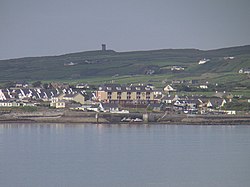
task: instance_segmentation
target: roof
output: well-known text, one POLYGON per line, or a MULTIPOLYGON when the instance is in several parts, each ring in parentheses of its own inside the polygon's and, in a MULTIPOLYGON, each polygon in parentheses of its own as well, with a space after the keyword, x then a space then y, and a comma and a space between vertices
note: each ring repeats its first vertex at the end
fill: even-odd
POLYGON ((17 98, 22 99, 22 98, 41 99, 51 99, 52 97, 56 97, 60 95, 61 94, 66 93, 66 97, 69 97, 74 96, 77 94, 81 94, 82 92, 82 90, 64 89, 65 90, 51 89, 42 89, 38 88, 34 89, 24 88, 18 88, 14 89, 4 89, 0 90, 1 93, 4 100, 11 98, 17 98))
POLYGON ((117 108, 120 106, 116 103, 102 103, 103 108, 117 108))
POLYGON ((173 100, 175 97, 175 95, 167 95, 162 98, 164 100, 173 100))
POLYGON ((74 97, 79 94, 81 95, 83 94, 77 93, 69 93, 71 94, 66 94, 62 97, 74 97))
POLYGON ((160 103, 151 103, 147 106, 149 107, 156 108, 160 108, 164 106, 164 104, 160 103))
POLYGON ((151 87, 143 85, 128 85, 112 84, 107 84, 99 86, 98 90, 100 91, 113 92, 151 92, 154 90, 151 87))

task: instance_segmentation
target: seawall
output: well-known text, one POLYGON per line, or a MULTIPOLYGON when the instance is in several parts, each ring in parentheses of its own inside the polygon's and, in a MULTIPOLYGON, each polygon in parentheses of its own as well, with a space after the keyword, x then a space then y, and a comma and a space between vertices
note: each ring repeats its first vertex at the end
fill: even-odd
POLYGON ((236 125, 245 124, 250 125, 250 115, 178 115, 158 113, 147 113, 146 115, 141 113, 118 114, 106 113, 83 112, 73 111, 65 111, 63 112, 48 112, 16 113, 4 114, 0 115, 0 123, 16 123, 20 122, 35 123, 110 123, 114 124, 125 123, 131 123, 140 124, 144 123, 153 124, 178 124, 209 125, 236 125), (122 122, 120 121, 125 118, 129 118, 133 119, 137 118, 145 120, 140 122, 122 122))

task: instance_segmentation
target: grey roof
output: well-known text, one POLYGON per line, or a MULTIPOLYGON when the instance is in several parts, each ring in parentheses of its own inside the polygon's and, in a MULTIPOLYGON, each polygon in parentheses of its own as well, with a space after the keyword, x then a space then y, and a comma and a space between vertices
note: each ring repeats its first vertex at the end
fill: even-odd
POLYGON ((64 95, 64 97, 74 97, 79 94, 82 95, 81 93, 72 93, 64 95))
MULTIPOLYGON (((58 90, 54 89, 36 89, 22 88, 20 89, 3 89, 1 90, 4 95, 6 99, 11 98, 20 98, 18 99, 25 97, 33 99, 50 99, 58 94, 58 90)), ((60 90, 59 93, 62 93, 62 90, 60 90)))
POLYGON ((156 108, 160 108, 164 106, 164 104, 162 103, 151 103, 147 106, 149 107, 156 108))
POLYGON ((149 87, 144 85, 128 85, 112 84, 107 84, 99 86, 99 91, 114 92, 151 92, 153 91, 152 88, 149 87))
POLYGON ((118 108, 118 104, 116 103, 102 103, 103 108, 107 108, 105 109, 110 108, 118 108))

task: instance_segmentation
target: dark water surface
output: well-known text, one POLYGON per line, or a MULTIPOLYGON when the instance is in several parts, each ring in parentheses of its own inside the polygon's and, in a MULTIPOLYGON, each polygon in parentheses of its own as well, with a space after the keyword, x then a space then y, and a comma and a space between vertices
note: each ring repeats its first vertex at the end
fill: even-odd
POLYGON ((250 187, 250 126, 195 126, 173 125, 99 125, 87 124, 83 125, 45 124, 0 124, 0 187, 26 187, 30 186, 35 187, 65 186, 108 187, 126 186, 131 187, 147 186, 178 187, 250 187))

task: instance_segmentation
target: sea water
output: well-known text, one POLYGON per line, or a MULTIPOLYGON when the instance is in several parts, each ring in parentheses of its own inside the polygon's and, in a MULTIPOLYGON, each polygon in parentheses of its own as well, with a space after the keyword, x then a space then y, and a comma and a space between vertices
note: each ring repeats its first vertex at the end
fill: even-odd
POLYGON ((250 186, 250 126, 245 125, 231 126, 166 125, 126 125, 78 124, 0 124, 0 187, 48 187, 60 186, 113 187, 125 186, 132 187, 146 186, 161 187, 244 187, 250 186))

